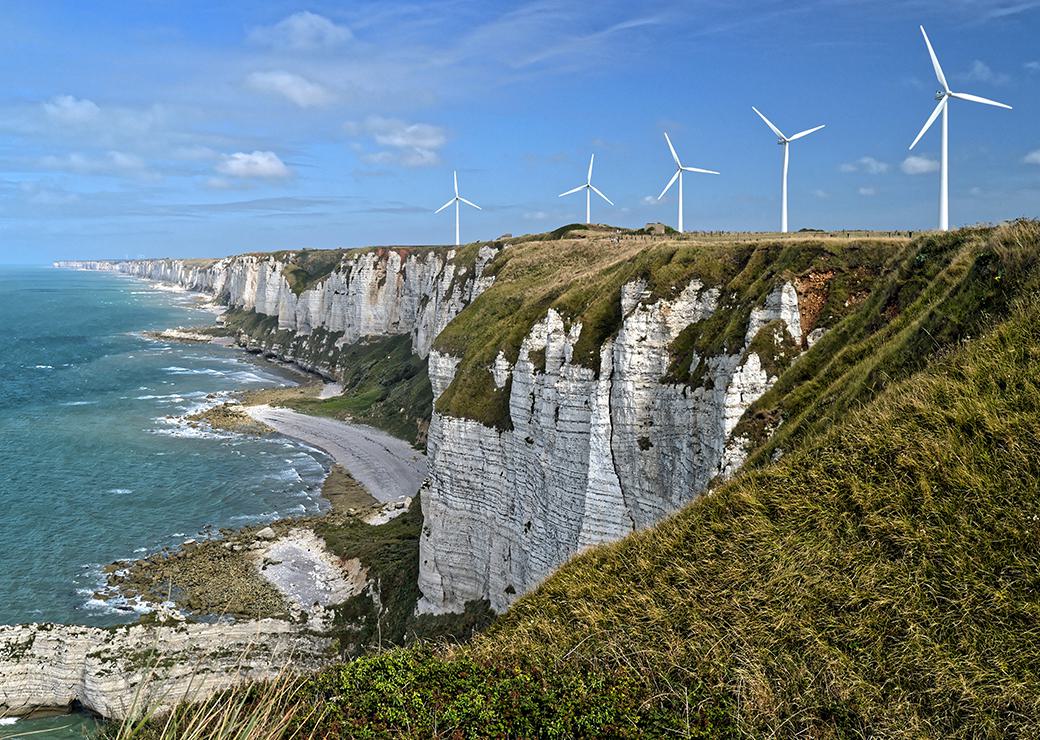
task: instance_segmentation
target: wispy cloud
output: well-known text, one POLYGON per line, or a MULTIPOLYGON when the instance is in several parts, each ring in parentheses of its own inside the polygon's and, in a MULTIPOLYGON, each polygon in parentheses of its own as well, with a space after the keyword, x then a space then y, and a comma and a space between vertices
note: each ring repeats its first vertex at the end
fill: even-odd
POLYGON ((155 178, 155 174, 149 171, 143 159, 135 155, 117 151, 110 151, 97 157, 76 152, 62 156, 56 155, 47 155, 40 160, 42 168, 76 174, 95 175, 108 175, 139 178, 155 178))
POLYGON ((254 151, 249 153, 240 152, 224 155, 218 163, 215 168, 218 173, 231 177, 249 179, 283 179, 292 175, 291 171, 275 153, 270 151, 254 151))
POLYGON ((858 189, 858 193, 860 196, 869 197, 876 195, 877 191, 874 187, 861 187, 858 189))
POLYGON ((300 75, 285 71, 254 72, 247 76, 246 81, 247 86, 254 90, 283 97, 301 108, 307 108, 326 105, 334 101, 336 97, 327 88, 300 75))
POLYGON ((420 167, 434 165, 440 162, 440 151, 447 142, 446 132, 440 127, 426 123, 410 123, 399 119, 376 116, 370 116, 360 123, 355 121, 344 123, 344 129, 350 137, 369 139, 382 149, 375 151, 365 151, 362 147, 360 154, 362 161, 371 164, 396 164, 407 167, 420 167))
POLYGON ((1028 73, 1033 74, 1040 73, 1040 61, 1028 61, 1023 66, 1028 73))
POLYGON ((349 28, 338 24, 326 17, 309 11, 302 11, 293 14, 270 26, 254 28, 249 35, 250 40, 255 43, 283 50, 296 51, 314 51, 335 48, 352 39, 352 34, 349 28))
POLYGON ((924 156, 912 155, 904 159, 900 166, 902 172, 908 175, 920 175, 938 171, 940 165, 937 160, 930 159, 924 156))
POLYGON ((886 174, 890 168, 889 164, 870 156, 864 156, 853 162, 841 164, 839 168, 841 172, 850 173, 861 172, 874 175, 886 174))
POLYGON ((1038 149, 1028 153, 1023 159, 1023 162, 1027 164, 1040 165, 1040 149, 1038 149))
POLYGON ((1007 85, 1010 81, 1010 76, 1004 73, 997 73, 991 67, 981 60, 977 59, 972 62, 970 69, 966 72, 957 75, 957 79, 969 82, 979 82, 997 85, 1007 85))

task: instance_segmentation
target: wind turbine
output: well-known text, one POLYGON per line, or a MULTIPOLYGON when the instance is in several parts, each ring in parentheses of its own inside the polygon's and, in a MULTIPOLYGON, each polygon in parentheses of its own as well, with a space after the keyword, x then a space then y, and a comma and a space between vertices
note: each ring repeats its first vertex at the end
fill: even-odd
POLYGON ((938 103, 909 148, 911 151, 933 124, 938 116, 942 114, 941 172, 940 182, 939 228, 943 231, 949 231, 948 204, 948 121, 949 99, 952 98, 1010 109, 1009 105, 971 94, 951 91, 923 24, 920 29, 929 53, 937 79, 942 88, 935 96, 938 103))
POLYGON ((460 196, 458 186, 457 171, 453 171, 454 191, 454 197, 434 212, 436 214, 444 210, 453 204, 455 205, 455 245, 460 247, 460 229, 459 225, 460 217, 460 203, 464 203, 478 210, 483 210, 474 203, 460 196))
POLYGON ((663 197, 678 179, 678 232, 684 232, 683 213, 683 172, 689 172, 719 175, 719 172, 711 170, 693 167, 683 166, 667 133, 665 131, 664 136, 677 168, 674 174, 658 197, 658 201, 663 197))
POLYGON ((591 224, 591 193, 594 192, 609 204, 613 206, 613 202, 599 190, 591 184, 591 180, 593 169, 595 154, 591 155, 586 183, 560 194, 558 197, 563 197, 584 190, 586 195, 586 224, 591 224))
POLYGON ((756 108, 752 106, 753 111, 762 119, 778 138, 778 144, 783 146, 782 204, 781 225, 781 233, 788 233, 788 193, 789 143, 809 135, 825 127, 824 124, 798 133, 790 137, 786 137, 769 119, 756 108))

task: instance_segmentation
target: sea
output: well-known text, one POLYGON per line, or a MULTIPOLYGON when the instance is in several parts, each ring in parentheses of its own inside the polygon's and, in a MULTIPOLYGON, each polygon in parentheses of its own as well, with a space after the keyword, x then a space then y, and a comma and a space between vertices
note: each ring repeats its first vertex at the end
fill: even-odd
POLYGON ((146 333, 170 327, 212 325, 218 309, 197 294, 118 274, 37 267, 0 267, 0 623, 57 622, 104 626, 133 621, 153 605, 95 598, 103 583, 102 567, 114 561, 142 557, 193 539, 215 536, 220 527, 239 527, 323 510, 320 488, 330 463, 325 453, 284 437, 259 438, 192 428, 182 417, 244 389, 293 385, 299 378, 287 370, 231 347, 158 341, 146 333))

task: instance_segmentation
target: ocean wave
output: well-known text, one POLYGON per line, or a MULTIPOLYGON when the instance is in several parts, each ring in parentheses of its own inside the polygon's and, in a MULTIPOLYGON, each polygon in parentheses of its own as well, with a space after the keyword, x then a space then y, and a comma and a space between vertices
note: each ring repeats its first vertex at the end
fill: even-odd
POLYGON ((132 489, 120 488, 111 488, 113 489, 108 489, 107 493, 122 495, 130 494, 134 491, 132 489))
POLYGON ((69 402, 63 402, 58 405, 66 407, 95 405, 99 402, 96 401, 73 401, 69 402))
POLYGON ((11 726, 15 724, 18 720, 18 718, 12 717, 2 717, 0 720, 0 726, 11 726))
POLYGON ((54 369, 53 366, 49 365, 38 364, 33 366, 33 369, 54 369))

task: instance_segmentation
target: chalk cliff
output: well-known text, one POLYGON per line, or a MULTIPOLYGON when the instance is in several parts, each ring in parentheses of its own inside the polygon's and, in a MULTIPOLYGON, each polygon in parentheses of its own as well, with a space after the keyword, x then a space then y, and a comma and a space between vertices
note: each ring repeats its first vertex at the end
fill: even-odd
POLYGON ((214 260, 157 259, 114 261, 56 261, 55 267, 110 271, 177 285, 189 290, 209 293, 226 306, 278 318, 277 328, 307 337, 317 328, 334 335, 339 344, 353 343, 367 336, 410 335, 414 352, 424 358, 436 334, 491 282, 481 274, 498 250, 489 244, 467 253, 444 248, 348 250, 312 253, 249 254, 214 260), (298 266, 308 254, 320 254, 323 258, 316 273, 298 266))
POLYGON ((277 679, 290 666, 297 672, 319 667, 335 652, 333 640, 284 621, 268 620, 223 624, 136 625, 104 629, 69 625, 37 624, 0 627, 0 716, 22 716, 38 710, 64 709, 79 704, 114 720, 171 707, 182 700, 200 699, 241 682, 277 679))
MULTIPOLYGON (((623 285, 620 299, 623 318, 619 332, 600 347, 598 371, 572 362, 572 353, 584 327, 567 321, 551 308, 523 339, 515 365, 500 354, 490 371, 498 388, 509 386, 510 429, 500 430, 473 420, 433 413, 428 445, 430 478, 423 502, 426 525, 420 543, 420 612, 460 611, 468 601, 486 600, 499 612, 584 546, 615 540, 657 522, 702 492, 714 477, 734 471, 743 461, 743 445, 731 434, 747 408, 775 382, 750 344, 774 320, 797 343, 802 335, 797 293, 792 283, 783 283, 750 315, 743 345, 732 353, 691 360, 705 365, 699 386, 662 382, 671 362, 670 347, 685 328, 710 318, 719 308, 719 289, 694 280, 673 300, 644 301, 645 282, 637 281, 623 285)), ((429 359, 435 397, 449 387, 460 359, 434 350, 429 359)))
MULTIPOLYGON (((485 601, 500 612, 580 549, 653 525, 741 466, 749 444, 737 427, 748 408, 767 391, 787 367, 852 305, 847 284, 839 292, 829 287, 868 273, 861 266, 835 278, 833 249, 819 242, 704 244, 638 235, 570 238, 565 233, 452 249, 346 251, 319 270, 298 255, 247 255, 212 261, 154 260, 60 264, 66 267, 111 270, 206 291, 228 306, 268 316, 268 332, 288 332, 275 354, 323 370, 314 352, 291 340, 308 335, 345 345, 371 335, 410 335, 414 353, 426 357, 435 404, 428 435, 429 478, 423 493, 424 526, 420 544, 419 613, 460 612, 468 602, 485 601)), ((861 259, 872 266, 884 258, 880 250, 861 259)))

